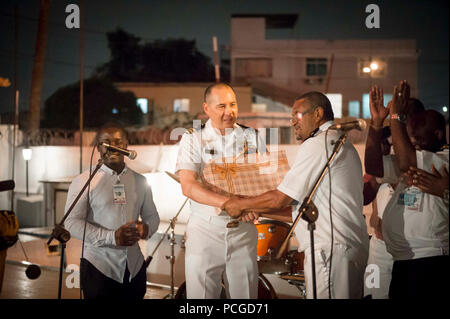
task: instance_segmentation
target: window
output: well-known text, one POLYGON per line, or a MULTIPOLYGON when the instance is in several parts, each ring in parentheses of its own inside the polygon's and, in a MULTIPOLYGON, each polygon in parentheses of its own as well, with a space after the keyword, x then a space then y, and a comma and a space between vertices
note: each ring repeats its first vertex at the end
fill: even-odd
POLYGON ((147 114, 148 112, 148 99, 146 98, 138 98, 137 100, 137 104, 141 110, 143 114, 147 114))
POLYGON ((335 118, 341 118, 342 116, 342 94, 326 94, 326 95, 330 101, 334 115, 335 118))
POLYGON ((186 98, 182 98, 184 99, 175 99, 173 105, 173 111, 176 112, 189 112, 189 108, 190 100, 186 98))
MULTIPOLYGON (((369 98, 369 94, 363 94, 363 104, 362 102, 363 108, 363 118, 371 118, 370 111, 369 98)), ((384 94, 384 106, 386 107, 388 103, 392 100, 392 94, 384 94)))
POLYGON ((279 144, 279 129, 277 128, 259 128, 258 131, 258 133, 262 140, 265 141, 266 145, 274 145, 279 144))
POLYGON ((327 73, 327 59, 325 58, 307 58, 306 61, 306 75, 309 76, 325 76, 327 73))
POLYGON ((349 104, 348 110, 348 114, 350 117, 354 117, 359 118, 360 116, 360 102, 358 101, 350 101, 349 104))

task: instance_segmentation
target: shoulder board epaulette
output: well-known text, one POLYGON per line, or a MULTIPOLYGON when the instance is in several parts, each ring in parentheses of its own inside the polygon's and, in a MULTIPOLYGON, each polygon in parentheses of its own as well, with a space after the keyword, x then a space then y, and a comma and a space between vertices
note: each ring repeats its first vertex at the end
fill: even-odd
POLYGON ((245 129, 248 129, 249 127, 239 123, 236 123, 237 125, 245 129))
MULTIPOLYGON (((187 131, 184 133, 191 134, 198 128, 196 128, 192 127, 185 130, 187 131)), ((201 124, 200 129, 203 129, 205 126, 205 124, 201 124)))

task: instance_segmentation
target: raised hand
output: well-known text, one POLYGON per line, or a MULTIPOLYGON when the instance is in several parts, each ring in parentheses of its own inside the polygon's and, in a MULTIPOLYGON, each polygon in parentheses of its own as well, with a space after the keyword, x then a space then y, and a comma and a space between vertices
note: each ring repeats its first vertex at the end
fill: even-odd
POLYGON ((385 118, 389 115, 389 108, 384 107, 383 89, 375 85, 371 89, 369 96, 369 101, 371 117, 374 125, 378 127, 382 126, 385 118))
POLYGON ((399 85, 395 86, 393 96, 392 105, 390 109, 390 114, 405 114, 408 102, 410 95, 410 87, 406 80, 402 80, 404 81, 400 81, 399 85))

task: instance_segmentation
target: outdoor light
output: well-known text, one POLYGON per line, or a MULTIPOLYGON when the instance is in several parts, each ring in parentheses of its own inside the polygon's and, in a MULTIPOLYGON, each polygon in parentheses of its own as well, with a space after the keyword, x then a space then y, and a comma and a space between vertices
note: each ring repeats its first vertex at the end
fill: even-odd
POLYGON ((28 179, 28 161, 31 160, 32 156, 32 149, 28 148, 24 148, 22 152, 23 157, 26 163, 26 195, 28 198, 29 194, 28 179))
POLYGON ((22 152, 24 160, 27 161, 31 160, 32 156, 32 149, 28 148, 24 148, 22 152))
POLYGON ((448 110, 447 106, 443 106, 442 110, 444 111, 442 112, 447 112, 448 110))
POLYGON ((368 67, 364 67, 363 70, 364 73, 370 73, 371 71, 372 70, 368 67))
POLYGON ((373 61, 370 65, 370 69, 375 70, 377 70, 379 66, 378 63, 374 62, 373 61))

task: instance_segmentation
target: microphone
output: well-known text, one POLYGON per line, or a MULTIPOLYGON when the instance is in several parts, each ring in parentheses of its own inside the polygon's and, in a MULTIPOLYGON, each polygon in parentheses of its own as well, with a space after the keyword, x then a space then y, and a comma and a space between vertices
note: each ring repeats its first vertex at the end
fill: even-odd
POLYGON ((137 157, 137 153, 136 151, 124 149, 119 147, 113 146, 109 144, 102 142, 101 145, 106 147, 108 150, 112 151, 117 152, 128 157, 129 159, 133 160, 137 157))
POLYGON ((347 131, 351 130, 356 129, 360 131, 364 131, 366 129, 367 125, 366 121, 362 119, 358 119, 358 120, 346 122, 338 124, 335 124, 329 127, 329 130, 340 130, 347 131))
POLYGON ((5 191, 13 190, 15 188, 15 184, 14 180, 6 180, 4 181, 0 181, 0 192, 5 191))

